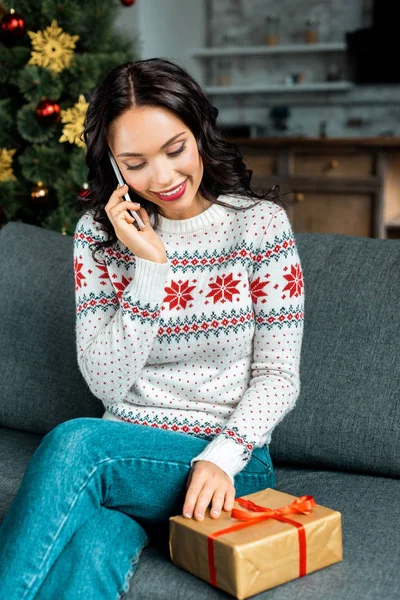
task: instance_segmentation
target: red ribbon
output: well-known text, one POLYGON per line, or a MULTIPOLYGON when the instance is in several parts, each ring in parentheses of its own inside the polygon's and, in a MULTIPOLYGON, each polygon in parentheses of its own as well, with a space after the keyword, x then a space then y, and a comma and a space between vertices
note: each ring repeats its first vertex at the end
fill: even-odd
POLYGON ((290 524, 296 527, 298 532, 299 552, 299 577, 306 575, 306 559, 307 555, 305 530, 303 524, 297 522, 291 519, 284 517, 283 515, 298 513, 309 514, 316 505, 314 497, 310 495, 305 495, 295 499, 291 504, 276 509, 272 509, 255 504, 250 500, 246 500, 242 498, 235 498, 235 501, 243 507, 260 514, 257 515, 234 508, 231 513, 231 517, 243 521, 232 526, 215 532, 208 535, 208 558, 210 578, 210 583, 216 587, 216 571, 214 557, 214 539, 224 534, 238 530, 271 518, 290 524))

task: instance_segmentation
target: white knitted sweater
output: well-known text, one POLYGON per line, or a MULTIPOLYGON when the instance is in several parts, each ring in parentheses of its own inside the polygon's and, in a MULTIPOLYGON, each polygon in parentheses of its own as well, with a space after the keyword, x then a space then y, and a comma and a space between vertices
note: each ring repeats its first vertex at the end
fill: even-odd
MULTIPOLYGON (((301 264, 290 222, 284 209, 270 201, 263 201, 256 206, 241 211, 214 204, 197 216, 182 220, 172 220, 161 216, 157 232, 166 247, 168 263, 160 264, 137 257, 119 240, 102 252, 102 264, 94 263, 89 245, 94 241, 108 239, 88 210, 76 225, 74 241, 74 264, 76 287, 76 336, 78 364, 84 378, 93 394, 102 401, 106 410, 103 419, 119 420, 199 436, 209 441, 205 449, 191 461, 206 460, 215 463, 232 478, 246 466, 254 448, 270 443, 272 431, 287 413, 293 409, 300 392, 299 371, 304 319, 304 288, 301 264)), ((234 206, 251 206, 251 200, 226 194, 218 198, 234 206)))

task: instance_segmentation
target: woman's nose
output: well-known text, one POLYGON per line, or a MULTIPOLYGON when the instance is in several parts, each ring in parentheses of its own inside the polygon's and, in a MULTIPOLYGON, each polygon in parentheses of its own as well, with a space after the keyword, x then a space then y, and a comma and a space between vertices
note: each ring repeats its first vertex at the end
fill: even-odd
POLYGON ((152 189, 155 189, 159 191, 167 189, 175 184, 175 175, 170 166, 163 161, 161 161, 156 165, 154 165, 152 175, 152 180, 153 182, 152 189))

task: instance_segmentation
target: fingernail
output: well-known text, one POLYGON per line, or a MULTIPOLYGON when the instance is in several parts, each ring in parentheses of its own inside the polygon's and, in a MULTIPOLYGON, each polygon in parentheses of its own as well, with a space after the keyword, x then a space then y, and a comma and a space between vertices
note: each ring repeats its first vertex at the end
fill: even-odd
POLYGON ((188 512, 187 512, 183 515, 187 518, 191 518, 191 514, 188 512))
POLYGON ((198 513, 200 514, 197 515, 199 519, 203 520, 203 518, 204 518, 202 514, 198 513))
POLYGON ((217 510, 212 510, 212 514, 218 515, 219 513, 219 511, 217 510))
POLYGON ((231 504, 227 504, 226 507, 227 510, 231 510, 232 509, 232 505, 231 504))

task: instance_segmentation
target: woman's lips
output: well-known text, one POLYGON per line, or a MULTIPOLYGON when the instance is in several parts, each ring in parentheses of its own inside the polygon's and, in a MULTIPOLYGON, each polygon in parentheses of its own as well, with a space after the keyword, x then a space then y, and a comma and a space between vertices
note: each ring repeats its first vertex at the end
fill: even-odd
POLYGON ((178 187, 176 192, 172 194, 168 195, 161 194, 153 192, 160 200, 165 201, 172 201, 177 199, 183 196, 186 190, 187 184, 187 178, 184 183, 179 187, 178 187))

